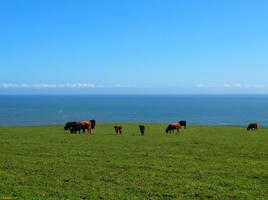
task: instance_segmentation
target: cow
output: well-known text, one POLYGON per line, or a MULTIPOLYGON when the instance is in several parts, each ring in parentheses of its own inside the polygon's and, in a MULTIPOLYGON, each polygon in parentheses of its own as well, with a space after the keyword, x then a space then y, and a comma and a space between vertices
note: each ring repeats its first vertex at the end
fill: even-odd
POLYGON ((142 136, 143 135, 144 136, 145 129, 144 125, 139 125, 140 131, 142 136))
POLYGON ((248 132, 250 128, 251 130, 254 129, 254 131, 259 129, 258 128, 258 127, 257 123, 250 123, 248 127, 247 126, 247 130, 248 132))
POLYGON ((114 126, 116 133, 117 135, 119 131, 121 136, 122 131, 122 126, 114 126))
POLYGON ((68 130, 69 129, 71 133, 71 130, 73 126, 76 122, 77 121, 73 122, 67 122, 64 128, 64 130, 68 130))
POLYGON ((89 121, 91 122, 91 129, 94 129, 96 122, 94 119, 89 121))
POLYGON ((169 124, 166 130, 166 132, 167 134, 169 130, 171 132, 172 129, 174 134, 174 129, 177 129, 177 133, 179 133, 180 125, 180 123, 171 123, 173 124, 169 124))
POLYGON ((88 131, 88 135, 90 132, 90 134, 92 133, 91 128, 91 122, 89 121, 83 121, 79 122, 75 122, 75 123, 72 128, 71 131, 71 133, 76 133, 78 130, 80 135, 80 131, 82 128, 83 132, 84 133, 85 133, 85 129, 89 130, 88 131))
POLYGON ((185 130, 186 128, 186 121, 182 120, 182 121, 177 122, 180 123, 181 128, 183 125, 185 130))

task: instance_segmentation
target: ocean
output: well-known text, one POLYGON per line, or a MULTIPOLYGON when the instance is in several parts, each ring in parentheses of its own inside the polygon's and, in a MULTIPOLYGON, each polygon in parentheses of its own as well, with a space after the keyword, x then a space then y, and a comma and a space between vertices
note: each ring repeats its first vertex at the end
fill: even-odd
POLYGON ((0 126, 31 125, 41 125, 64 124, 70 121, 88 121, 94 118, 97 122, 119 122, 148 123, 174 123, 182 120, 186 120, 187 124, 198 125, 211 125, 246 126, 250 123, 257 122, 259 126, 268 127, 268 95, 0 95, 0 126))

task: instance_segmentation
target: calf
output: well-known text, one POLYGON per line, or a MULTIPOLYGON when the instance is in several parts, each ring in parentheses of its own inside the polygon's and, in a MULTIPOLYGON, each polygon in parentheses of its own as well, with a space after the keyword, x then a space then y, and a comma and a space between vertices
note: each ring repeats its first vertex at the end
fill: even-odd
POLYGON ((121 136, 122 131, 122 126, 114 126, 116 133, 117 135, 119 131, 121 136))
POLYGON ((145 129, 144 125, 139 125, 140 131, 142 136, 143 135, 144 136, 145 129))

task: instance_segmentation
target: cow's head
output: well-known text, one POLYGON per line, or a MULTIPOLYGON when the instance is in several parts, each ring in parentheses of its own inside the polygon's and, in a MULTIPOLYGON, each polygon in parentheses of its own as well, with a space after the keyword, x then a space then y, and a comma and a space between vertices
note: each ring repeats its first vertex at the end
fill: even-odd
POLYGON ((74 129, 72 127, 70 130, 71 133, 74 133, 74 129))

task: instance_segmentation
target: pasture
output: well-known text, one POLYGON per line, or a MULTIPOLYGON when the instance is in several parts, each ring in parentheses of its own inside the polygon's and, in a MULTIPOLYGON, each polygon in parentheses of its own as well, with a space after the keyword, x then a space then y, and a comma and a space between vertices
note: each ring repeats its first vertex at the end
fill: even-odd
POLYGON ((182 128, 179 133, 165 133, 168 124, 145 124, 145 135, 142 137, 137 123, 97 123, 91 134, 71 134, 63 129, 64 125, 30 126, 0 126, 0 199, 210 199, 268 199, 268 128, 260 127, 258 131, 247 131, 245 127, 209 126, 187 125, 187 129, 182 128), (123 126, 122 135, 116 135, 114 128, 117 124, 123 126))

